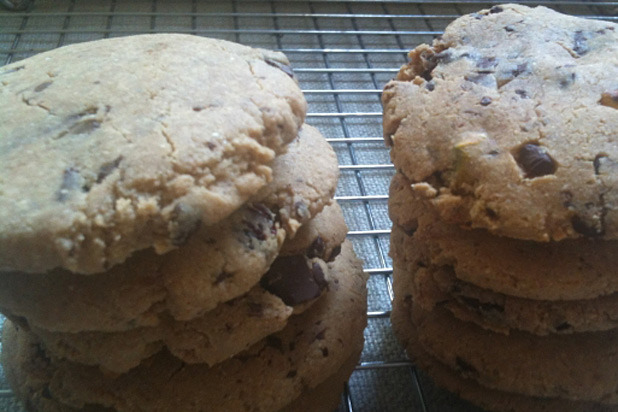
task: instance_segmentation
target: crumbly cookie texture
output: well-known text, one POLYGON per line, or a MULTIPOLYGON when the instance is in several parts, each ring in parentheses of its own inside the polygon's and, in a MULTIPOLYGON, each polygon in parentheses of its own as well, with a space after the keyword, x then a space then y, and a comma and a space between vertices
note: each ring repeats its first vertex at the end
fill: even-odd
MULTIPOLYGON (((416 364, 433 379, 435 383, 460 397, 480 406, 489 411, 502 412, 506 411, 515 412, 616 412, 618 408, 616 405, 601 404, 597 402, 578 401, 555 398, 531 397, 509 392, 501 391, 482 386, 475 380, 465 376, 465 368, 454 369, 440 362, 423 348, 419 342, 417 329, 412 321, 410 312, 411 300, 395 296, 391 318, 394 331, 397 337, 416 364)), ((432 399, 425 400, 431 406, 432 399)))
POLYGON ((95 367, 90 367, 48 357, 34 336, 23 329, 18 330, 9 322, 5 325, 2 358, 7 377, 18 398, 32 409, 42 412, 86 408, 110 408, 117 411, 198 411, 203 410, 240 411, 273 411, 283 408, 306 391, 316 387, 347 365, 351 356, 359 354, 363 344, 363 331, 366 325, 366 276, 363 272, 361 262, 354 254, 351 244, 347 242, 342 246, 342 253, 331 263, 336 279, 329 283, 328 292, 307 311, 292 318, 283 330, 266 338, 233 358, 209 368, 204 365, 188 365, 163 351, 146 360, 126 374, 112 375, 102 373, 95 367))
POLYGON ((399 239, 391 242, 391 254, 399 260, 406 260, 411 274, 419 265, 434 266, 451 266, 459 280, 506 295, 539 300, 585 300, 618 293, 618 278, 615 274, 618 266, 618 242, 595 239, 570 239, 559 242, 541 242, 527 241, 492 235, 481 229, 467 230, 441 220, 434 208, 423 207, 423 202, 410 186, 400 183, 405 179, 398 173, 392 181, 399 180, 398 186, 404 186, 398 195, 410 207, 390 210, 394 222, 393 233, 399 239), (415 222, 416 230, 412 233, 397 223, 415 222))
POLYGON ((618 88, 618 25, 610 22, 584 19, 562 15, 546 8, 507 4, 462 17, 447 27, 443 36, 430 45, 421 45, 410 53, 410 61, 384 89, 384 137, 396 167, 412 181, 414 190, 436 209, 445 221, 469 227, 485 228, 495 234, 528 240, 545 241, 583 237, 618 239, 618 114, 616 99, 618 88))
POLYGON ((123 261, 137 250, 153 247, 161 254, 181 245, 197 222, 209 227, 231 214, 272 178, 269 164, 295 137, 306 113, 306 103, 283 54, 196 36, 177 34, 149 34, 82 43, 59 48, 0 68, 0 263, 0 269, 40 273, 57 267, 84 274, 101 272, 123 261))
POLYGON ((322 135, 315 129, 305 125, 286 153, 277 156, 271 165, 275 178, 246 204, 224 220, 212 226, 187 226, 187 240, 183 246, 164 255, 158 255, 149 249, 138 252, 122 264, 114 266, 107 272, 88 277, 59 269, 42 274, 31 274, 20 272, 0 272, 0 311, 13 319, 24 317, 32 325, 51 331, 73 332, 93 330, 102 331, 116 331, 155 325, 167 314, 178 320, 189 320, 202 315, 221 303, 242 295, 258 283, 277 255, 285 238, 294 234, 298 225, 307 223, 330 202, 337 184, 338 172, 337 160, 331 147, 322 135), (317 163, 311 160, 321 156, 320 170, 313 170, 311 166, 317 163))

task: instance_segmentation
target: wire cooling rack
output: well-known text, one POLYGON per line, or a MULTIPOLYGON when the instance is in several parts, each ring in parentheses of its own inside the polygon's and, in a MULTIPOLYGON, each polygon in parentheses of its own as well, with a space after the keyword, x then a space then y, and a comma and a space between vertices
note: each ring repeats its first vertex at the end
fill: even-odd
MULTIPOLYGON (((392 335, 389 318, 392 296, 391 261, 388 255, 390 226, 387 210, 388 186, 394 171, 382 139, 380 94, 383 86, 406 60, 408 50, 439 35, 449 22, 460 15, 488 7, 498 2, 466 1, 329 1, 282 1, 114 0, 36 0, 24 11, 8 11, 0 6, 0 66, 67 44, 130 34, 160 32, 182 32, 235 41, 247 45, 284 51, 290 59, 309 104, 308 123, 319 128, 333 146, 339 158, 341 175, 336 197, 344 211, 356 252, 365 262, 365 270, 370 274, 368 308, 369 322, 365 333, 366 344, 360 363, 347 383, 339 412, 398 411, 472 412, 477 409, 434 387, 408 360, 392 335)), ((618 2, 600 1, 524 1, 530 5, 543 4, 564 13, 618 21, 618 2)), ((0 375, 0 411, 21 412, 4 380, 0 375)), ((4 3, 18 0, 0 0, 4 3)))

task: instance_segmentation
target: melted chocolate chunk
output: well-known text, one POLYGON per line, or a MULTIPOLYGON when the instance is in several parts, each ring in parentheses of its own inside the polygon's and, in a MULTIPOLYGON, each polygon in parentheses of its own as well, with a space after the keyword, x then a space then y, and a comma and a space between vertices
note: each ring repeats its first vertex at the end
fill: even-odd
POLYGON ((492 103, 492 99, 489 97, 486 96, 481 99, 480 104, 483 106, 487 106, 492 103))
POLYGON ((556 172, 556 166, 555 162, 547 152, 545 148, 538 145, 529 143, 522 146, 517 152, 515 156, 515 160, 524 173, 525 177, 530 179, 552 174, 556 172))
POLYGON ((281 298, 286 305, 293 306, 317 298, 327 286, 324 274, 319 264, 315 263, 311 264, 305 256, 298 255, 296 256, 285 256, 277 258, 269 270, 263 277, 260 282, 261 286, 271 293, 281 298))
POLYGON ((112 161, 103 164, 99 169, 99 170, 96 181, 98 183, 100 183, 110 174, 118 167, 124 156, 120 156, 118 157, 112 161))
POLYGON ((504 9, 500 6, 494 6, 490 8, 489 13, 492 14, 496 14, 504 11, 504 9))
POLYGON ((295 75, 291 66, 282 63, 274 60, 266 59, 265 58, 265 62, 269 65, 277 68, 281 70, 285 73, 290 77, 294 79, 295 75))
POLYGON ((571 223, 574 230, 578 233, 587 237, 599 237, 603 235, 603 230, 592 225, 587 222, 581 217, 575 214, 571 219, 571 223))

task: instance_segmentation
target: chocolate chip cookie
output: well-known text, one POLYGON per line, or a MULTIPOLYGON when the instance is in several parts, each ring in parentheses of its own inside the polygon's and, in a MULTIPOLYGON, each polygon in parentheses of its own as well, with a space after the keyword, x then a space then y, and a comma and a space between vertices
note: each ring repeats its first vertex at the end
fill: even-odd
POLYGON ((420 45, 409 54, 410 62, 401 68, 396 79, 386 84, 382 97, 384 108, 384 139, 390 147, 393 164, 412 182, 412 189, 447 222, 467 227, 488 229, 491 233, 524 240, 545 241, 577 238, 618 239, 618 146, 615 139, 618 122, 616 98, 618 87, 618 25, 610 22, 566 16, 543 7, 532 8, 508 4, 461 17, 449 25, 442 36, 429 45, 420 45))
POLYGON ((526 241, 491 235, 483 229, 466 230, 445 222, 430 208, 422 209, 422 201, 408 185, 395 182, 406 179, 398 174, 393 180, 393 185, 404 188, 398 193, 409 207, 401 209, 406 213, 398 212, 398 208, 391 208, 390 213, 395 223, 393 232, 404 231, 398 224, 413 221, 417 228, 412 235, 401 237, 401 242, 390 242, 394 249, 390 252, 412 265, 408 270, 413 271, 420 261, 423 265, 452 266, 456 277, 465 282, 500 293, 517 297, 542 300, 577 300, 590 299, 618 292, 618 278, 614 273, 618 264, 618 242, 595 239, 574 239, 557 242, 540 242, 526 241))
POLYGON ((308 259, 304 254, 277 258, 259 283, 246 294, 230 301, 219 304, 216 308, 188 321, 177 321, 170 317, 163 317, 159 326, 138 328, 120 332, 102 332, 94 331, 73 333, 53 332, 38 328, 31 329, 49 353, 56 357, 87 365, 97 365, 103 370, 121 374, 139 365, 141 361, 160 351, 164 347, 173 355, 188 364, 202 363, 211 366, 225 360, 242 351, 269 335, 283 329, 293 314, 307 309, 321 297, 332 277, 328 264, 319 258, 308 259))
POLYGON ((244 294, 257 283, 276 257, 286 236, 293 236, 299 225, 306 223, 330 202, 337 183, 338 167, 334 151, 318 130, 305 124, 296 140, 290 144, 287 153, 277 156, 271 166, 274 178, 265 188, 256 193, 249 203, 216 225, 196 227, 183 246, 164 255, 158 255, 149 249, 138 252, 124 263, 113 267, 107 272, 90 276, 85 276, 58 269, 42 274, 31 274, 20 272, 0 272, 0 310, 12 319, 27 318, 30 324, 51 331, 73 332, 93 330, 102 331, 114 331, 157 325, 162 315, 169 314, 177 320, 189 320, 215 308, 219 304, 244 294), (313 170, 314 158, 319 158, 320 170, 313 170))
MULTIPOLYGON (((405 348, 408 354, 420 368, 430 376, 438 385, 449 390, 458 396, 484 408, 489 411, 502 412, 506 411, 513 412, 614 412, 618 411, 618 406, 592 402, 568 400, 561 398, 547 398, 524 396, 519 394, 491 389, 480 385, 473 379, 466 377, 464 368, 453 369, 440 362, 424 349, 419 343, 417 329, 411 319, 410 307, 412 303, 409 299, 405 302, 396 297, 393 307, 392 318, 393 327, 400 341, 405 348)), ((432 400, 426 398, 425 400, 430 406, 432 400)))
POLYGON ((306 102, 283 54, 197 36, 177 34, 147 34, 69 45, 0 68, 0 123, 1 127, 0 156, 0 271, 42 272, 58 268, 86 274, 103 272, 141 249, 153 248, 158 253, 166 253, 184 243, 197 225, 212 226, 230 215, 272 179, 270 163, 295 138, 305 116, 306 102))
POLYGON ((509 334, 511 330, 521 330, 539 335, 556 334, 564 334, 608 330, 618 328, 618 293, 589 300, 549 301, 517 298, 477 287, 471 284, 458 280, 454 274, 452 266, 419 268, 413 276, 414 286, 411 291, 414 301, 426 310, 432 310, 436 305, 446 309, 459 319, 476 323, 482 327, 500 333, 509 334))
POLYGON ((187 365, 165 351, 160 352, 125 374, 117 375, 102 374, 96 367, 90 367, 48 357, 34 335, 9 323, 5 326, 2 359, 7 376, 18 398, 31 409, 39 411, 88 408, 103 410, 107 408, 119 411, 167 411, 171 410, 194 411, 209 409, 231 411, 270 411, 284 408, 304 392, 315 388, 342 368, 362 348, 364 328, 366 324, 366 275, 350 244, 345 242, 340 255, 330 264, 335 278, 328 286, 328 292, 306 312, 292 318, 283 330, 266 338, 249 349, 211 368, 204 365, 187 365))
POLYGON ((413 302, 412 309, 412 320, 416 328, 420 345, 436 359, 468 378, 475 380, 484 387, 530 396, 589 401, 618 406, 618 359, 615 354, 618 343, 618 329, 600 332, 540 336, 512 330, 508 336, 485 330, 473 323, 461 321, 439 306, 427 312, 413 302))

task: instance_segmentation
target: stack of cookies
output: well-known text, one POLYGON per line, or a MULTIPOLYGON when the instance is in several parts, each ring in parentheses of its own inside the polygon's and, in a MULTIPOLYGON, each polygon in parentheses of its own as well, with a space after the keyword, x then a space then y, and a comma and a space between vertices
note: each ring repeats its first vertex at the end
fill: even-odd
POLYGON ((104 40, 64 47, 0 68, 0 311, 7 316, 2 339, 2 364, 16 395, 30 411, 292 411, 333 409, 361 354, 366 317, 366 278, 346 236, 347 230, 340 207, 333 201, 338 175, 337 157, 321 133, 304 123, 306 103, 285 55, 192 35, 156 34, 104 40))
POLYGON ((441 386, 491 411, 618 411, 618 80, 618 25, 566 16, 545 8, 503 5, 457 19, 432 46, 421 45, 410 53, 411 60, 384 89, 384 135, 397 171, 391 183, 388 206, 393 224, 391 243, 394 271, 393 328, 412 359, 441 386))

